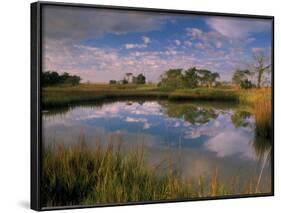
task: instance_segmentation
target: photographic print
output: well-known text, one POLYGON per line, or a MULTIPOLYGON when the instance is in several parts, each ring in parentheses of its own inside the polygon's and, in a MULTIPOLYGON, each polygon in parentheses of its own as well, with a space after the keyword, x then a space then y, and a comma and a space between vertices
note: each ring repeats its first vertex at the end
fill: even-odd
POLYGON ((224 198, 273 195, 273 58, 273 17, 227 15, 177 11, 102 7, 55 4, 42 4, 40 14, 40 53, 41 61, 40 78, 41 104, 40 205, 42 209, 87 206, 130 204, 224 198))

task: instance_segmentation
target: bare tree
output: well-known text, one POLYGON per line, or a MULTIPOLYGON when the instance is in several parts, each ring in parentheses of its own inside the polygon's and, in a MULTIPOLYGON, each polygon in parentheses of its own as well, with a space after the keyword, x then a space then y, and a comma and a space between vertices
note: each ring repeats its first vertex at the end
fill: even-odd
POLYGON ((260 50, 258 51, 254 51, 253 54, 254 63, 253 68, 254 66, 254 72, 257 78, 257 87, 260 88, 264 73, 267 71, 271 71, 271 64, 265 65, 267 61, 267 59, 264 53, 264 51, 260 50))
POLYGON ((133 74, 131 73, 127 73, 125 74, 126 76, 126 80, 129 82, 131 82, 131 78, 133 74))

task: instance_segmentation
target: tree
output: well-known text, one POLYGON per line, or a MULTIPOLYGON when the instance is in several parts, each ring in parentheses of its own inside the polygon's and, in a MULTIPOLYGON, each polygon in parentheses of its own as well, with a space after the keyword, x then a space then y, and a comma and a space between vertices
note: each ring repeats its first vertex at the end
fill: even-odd
POLYGON ((209 82, 209 80, 211 73, 209 70, 202 69, 198 69, 196 70, 198 74, 198 80, 201 86, 207 86, 209 82))
POLYGON ((185 71, 183 77, 182 76, 184 87, 191 88, 196 88, 198 85, 198 78, 197 71, 195 67, 191 68, 185 71))
POLYGON ((184 71, 181 69, 170 69, 167 71, 162 75, 161 76, 161 80, 158 85, 160 87, 166 90, 173 90, 177 88, 182 88, 184 84, 183 80, 182 76, 183 78, 182 72, 184 71))
POLYGON ((59 74, 55 71, 45 71, 47 72, 43 72, 41 78, 41 82, 43 86, 52 86, 62 84, 67 84, 76 85, 80 83, 81 79, 79 76, 73 75, 68 74, 70 73, 65 72, 62 74, 61 75, 59 74))
POLYGON ((245 89, 249 89, 255 87, 255 86, 250 80, 246 79, 246 80, 241 81, 240 86, 241 88, 245 89))
POLYGON ((131 73, 126 73, 125 76, 126 79, 128 83, 129 83, 133 74, 131 73))
POLYGON ((111 80, 110 79, 109 84, 117 84, 117 81, 115 80, 111 80))
POLYGON ((216 83, 216 79, 221 77, 220 76, 219 73, 215 72, 212 72, 208 70, 204 69, 199 69, 197 70, 198 76, 198 81, 199 81, 201 86, 206 86, 211 87, 216 83))
POLYGON ((56 85, 60 83, 60 77, 58 73, 54 71, 45 71, 47 72, 43 72, 41 77, 41 81, 43 86, 49 86, 56 85))
POLYGON ((60 83, 62 83, 62 84, 66 81, 68 81, 66 80, 70 77, 69 73, 65 72, 60 76, 60 83))
POLYGON ((253 64, 254 70, 255 75, 256 73, 257 81, 257 87, 260 88, 261 84, 265 71, 271 71, 270 66, 271 68, 271 64, 265 65, 266 61, 266 58, 264 52, 262 50, 258 50, 253 52, 254 66, 253 64))
POLYGON ((79 76, 73 75, 74 76, 70 76, 66 79, 65 80, 63 83, 67 84, 71 84, 72 86, 77 85, 80 83, 81 79, 79 76))
POLYGON ((157 85, 165 89, 170 90, 182 88, 194 88, 198 87, 198 85, 211 87, 216 83, 216 79, 220 77, 218 73, 209 71, 210 70, 202 69, 196 69, 196 67, 193 67, 189 69, 184 71, 181 69, 171 69, 167 71, 161 76, 161 80, 159 84, 157 85))
POLYGON ((232 78, 232 82, 237 85, 241 88, 243 88, 243 85, 248 82, 245 81, 248 81, 249 83, 248 76, 252 75, 250 74, 252 73, 248 70, 241 70, 237 69, 234 73, 232 78))
POLYGON ((145 84, 146 82, 146 78, 143 74, 139 74, 139 75, 135 77, 134 75, 132 81, 132 82, 136 84, 145 84))
POLYGON ((214 86, 212 85, 216 83, 216 79, 219 78, 220 78, 220 77, 219 73, 215 72, 213 73, 211 73, 209 77, 209 87, 214 86))
POLYGON ((121 79, 121 84, 128 84, 128 81, 125 77, 122 81, 121 79))

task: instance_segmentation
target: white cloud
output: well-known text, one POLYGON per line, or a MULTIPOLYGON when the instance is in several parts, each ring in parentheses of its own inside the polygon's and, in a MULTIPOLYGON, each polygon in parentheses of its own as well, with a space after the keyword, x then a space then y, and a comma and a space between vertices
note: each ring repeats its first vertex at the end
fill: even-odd
MULTIPOLYGON (((196 41, 195 48, 200 49, 213 49, 213 47, 220 48, 221 48, 222 44, 222 42, 229 42, 226 38, 219 33, 214 31, 208 31, 206 32, 200 29, 196 28, 186 28, 188 39, 192 41, 196 41)), ((186 41, 187 46, 191 47, 192 45, 193 44, 189 41, 186 41)))
POLYGON ((151 39, 148 37, 146 36, 141 37, 143 38, 144 45, 145 43, 146 45, 150 43, 151 43, 151 39))
POLYGON ((181 46, 181 41, 179 40, 174 40, 175 44, 179 46, 180 44, 181 46))
POLYGON ((129 43, 124 45, 125 48, 128 49, 133 49, 137 48, 142 49, 140 48, 145 48, 147 47, 150 42, 151 44, 151 39, 148 37, 144 36, 142 37, 143 43, 141 44, 135 44, 129 43))
POLYGON ((195 44, 195 48, 200 49, 205 49, 205 46, 201 43, 199 42, 195 44))
POLYGON ((216 48, 221 48, 222 47, 222 43, 218 41, 217 43, 216 41, 216 48))
POLYGON ((144 32, 152 30, 159 29, 167 18, 166 16, 156 14, 152 15, 150 13, 131 11, 133 12, 128 11, 124 12, 104 9, 82 8, 76 7, 67 7, 45 6, 43 10, 43 32, 46 37, 54 39, 61 38, 67 38, 71 40, 77 40, 100 37, 106 33, 110 33, 118 35, 130 32, 144 32))
POLYGON ((214 18, 207 18, 206 22, 212 29, 218 32, 222 35, 228 38, 237 39, 239 39, 247 37, 254 33, 261 32, 265 30, 269 30, 271 26, 271 22, 270 21, 254 19, 229 18, 223 17, 220 18, 218 17, 214 18))
MULTIPOLYGON (((72 74, 76 74, 82 77, 82 81, 101 82, 107 82, 112 79, 121 80, 124 76, 128 69, 135 75, 142 73, 146 76, 148 81, 156 82, 160 80, 160 76, 166 70, 170 68, 176 68, 180 67, 187 68, 194 66, 201 68, 206 68, 218 71, 226 69, 224 67, 220 68, 221 63, 216 63, 216 60, 221 60, 222 58, 228 56, 222 54, 219 59, 213 56, 209 56, 203 59, 191 54, 187 54, 181 51, 172 49, 168 49, 161 51, 145 51, 145 49, 139 52, 139 48, 133 49, 133 48, 126 54, 120 52, 120 49, 114 48, 103 48, 91 46, 79 45, 74 45, 71 43, 60 41, 49 40, 44 42, 43 47, 43 70, 55 70, 59 72, 68 72, 72 74), (214 64, 218 64, 216 68, 214 64)), ((236 57, 230 57, 230 61, 236 59, 236 57)), ((133 47, 128 44, 127 48, 133 47)), ((240 56, 236 60, 241 60, 240 56)), ((201 44, 196 46, 200 48, 201 44)))
POLYGON ((188 41, 186 41, 183 43, 189 47, 191 47, 192 46, 192 42, 188 41))
POLYGON ((264 48, 256 47, 254 48, 252 48, 252 52, 255 53, 260 53, 264 52, 264 48))
POLYGON ((147 119, 143 118, 138 118, 126 117, 125 121, 131 123, 143 123, 143 129, 147 129, 151 127, 151 125, 148 121, 147 119))
POLYGON ((138 123, 139 122, 145 122, 148 120, 143 118, 138 118, 126 117, 125 121, 128 122, 138 123))
POLYGON ((146 48, 148 46, 145 44, 126 44, 124 45, 126 49, 143 48, 146 48))
POLYGON ((245 157, 248 158, 254 158, 255 155, 253 150, 249 143, 250 143, 251 138, 252 137, 247 134, 242 133, 237 131, 225 131, 220 133, 208 140, 204 145, 204 147, 211 151, 216 153, 218 157, 224 157, 228 156, 237 155, 243 158, 245 157))
POLYGON ((201 29, 197 28, 187 28, 186 31, 187 31, 187 35, 192 37, 194 39, 200 37, 201 37, 202 33, 203 33, 201 29))

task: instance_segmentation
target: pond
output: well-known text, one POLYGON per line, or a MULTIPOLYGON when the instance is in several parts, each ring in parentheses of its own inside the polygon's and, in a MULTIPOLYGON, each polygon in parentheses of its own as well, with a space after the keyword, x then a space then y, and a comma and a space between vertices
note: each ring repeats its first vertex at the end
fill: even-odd
POLYGON ((271 177, 270 152, 264 145, 264 150, 257 150, 255 144, 257 139, 255 135, 255 120, 248 107, 231 103, 181 102, 173 102, 161 100, 126 101, 122 100, 113 102, 106 102, 98 104, 90 104, 63 109, 54 109, 43 112, 43 144, 62 142, 66 145, 77 143, 81 135, 85 136, 85 140, 90 146, 98 142, 105 146, 109 143, 121 143, 121 148, 124 152, 140 145, 145 148, 145 160, 147 164, 157 166, 159 173, 169 165, 184 178, 193 179, 200 177, 210 177, 217 171, 220 178, 226 182, 238 178, 243 186, 251 181, 259 179, 259 192, 271 192, 271 177))

